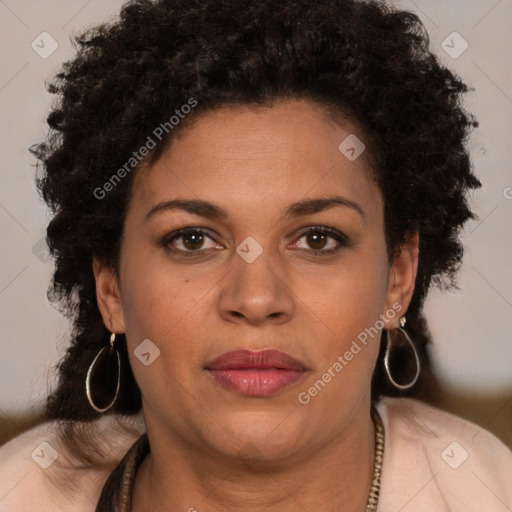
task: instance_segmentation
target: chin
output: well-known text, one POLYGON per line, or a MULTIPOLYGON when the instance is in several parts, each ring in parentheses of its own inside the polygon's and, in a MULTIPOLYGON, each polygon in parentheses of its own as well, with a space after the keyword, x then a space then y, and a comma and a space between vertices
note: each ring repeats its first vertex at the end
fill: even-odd
MULTIPOLYGON (((295 415, 287 413, 285 408, 278 412, 234 412, 223 415, 222 427, 227 436, 223 436, 222 445, 216 448, 228 455, 247 462, 272 461, 285 459, 295 453, 299 447, 298 442, 304 442, 304 436, 300 425, 296 424, 297 419, 295 415)), ((307 421, 307 417, 302 420, 307 421)))

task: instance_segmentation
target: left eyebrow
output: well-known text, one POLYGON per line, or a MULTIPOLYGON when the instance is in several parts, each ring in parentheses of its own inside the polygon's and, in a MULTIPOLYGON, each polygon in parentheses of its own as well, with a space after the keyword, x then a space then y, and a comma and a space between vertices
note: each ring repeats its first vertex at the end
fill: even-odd
MULTIPOLYGON (((215 220, 224 220, 229 217, 228 213, 219 206, 213 203, 197 199, 176 199, 159 203, 152 208, 145 216, 145 222, 151 217, 168 210, 182 210, 192 214, 215 220)), ((365 213, 359 204, 355 202, 340 196, 333 196, 325 198, 316 198, 303 200, 290 204, 284 211, 282 218, 289 218, 315 214, 338 206, 349 208, 357 212, 364 217, 365 213)))
POLYGON ((308 199, 293 203, 286 208, 283 217, 288 218, 314 214, 340 205, 354 210, 364 217, 365 213, 359 204, 346 198, 339 196, 331 196, 326 198, 320 198, 308 199))

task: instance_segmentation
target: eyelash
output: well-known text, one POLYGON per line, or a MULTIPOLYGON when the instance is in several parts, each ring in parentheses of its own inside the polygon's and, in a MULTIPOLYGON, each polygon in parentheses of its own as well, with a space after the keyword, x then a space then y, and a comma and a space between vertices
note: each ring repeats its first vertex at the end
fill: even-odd
MULTIPOLYGON (((316 256, 326 256, 334 254, 338 252, 343 248, 349 246, 349 240, 345 235, 333 229, 320 226, 314 226, 301 233, 297 240, 299 240, 311 233, 327 235, 337 241, 340 245, 340 246, 326 250, 318 249, 311 249, 315 257, 316 256)), ((170 247, 173 241, 184 236, 194 234, 205 235, 214 241, 208 234, 206 231, 200 228, 184 228, 166 235, 160 240, 159 245, 171 252, 177 252, 186 257, 193 257, 201 255, 205 250, 187 251, 170 247)), ((207 251, 212 249, 207 249, 207 251)))

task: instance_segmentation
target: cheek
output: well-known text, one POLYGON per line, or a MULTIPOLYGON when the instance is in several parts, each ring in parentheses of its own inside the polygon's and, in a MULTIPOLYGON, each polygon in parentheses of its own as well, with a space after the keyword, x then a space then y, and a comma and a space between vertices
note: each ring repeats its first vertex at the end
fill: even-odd
POLYGON ((165 280, 157 280, 154 286, 145 285, 142 292, 130 294, 126 302, 128 320, 126 324, 126 334, 130 363, 135 379, 141 391, 146 406, 161 413, 168 410, 171 396, 174 409, 187 409, 187 401, 196 404, 194 380, 201 365, 200 357, 201 351, 199 345, 202 339, 197 333, 201 331, 205 318, 194 307, 198 297, 181 281, 174 282, 178 286, 165 286, 165 280))
POLYGON ((333 345, 343 344, 355 337, 364 329, 374 324, 381 314, 385 303, 387 288, 387 267, 384 259, 377 259, 371 254, 354 253, 352 257, 346 259, 343 265, 327 268, 323 272, 301 278, 300 283, 300 290, 297 295, 303 299, 306 314, 308 309, 312 312, 311 319, 316 323, 318 328, 324 327, 324 334, 328 335, 333 345))
POLYGON ((124 257, 121 268, 122 295, 123 311, 128 335, 135 339, 155 338, 155 344, 166 331, 171 331, 194 307, 204 293, 204 288, 200 290, 195 282, 189 282, 189 278, 178 268, 167 263, 163 254, 163 250, 154 248, 149 241, 139 243, 138 240, 127 239, 123 248, 124 257))
POLYGON ((382 250, 382 259, 374 256, 380 252, 378 248, 374 251, 361 252, 346 260, 346 265, 341 265, 325 274, 301 280, 300 296, 307 297, 305 301, 304 313, 308 318, 309 337, 316 342, 312 354, 315 358, 315 367, 305 392, 311 391, 311 398, 318 395, 312 408, 319 407, 323 403, 344 400, 348 403, 354 398, 354 394, 366 392, 375 363, 379 348, 382 326, 379 315, 384 314, 387 285, 387 261, 382 250), (314 389, 310 387, 316 383, 318 379, 322 380, 314 389))
POLYGON ((161 353, 154 363, 165 361, 166 366, 180 368, 180 360, 189 353, 193 353, 193 339, 185 334, 190 329, 200 330, 201 320, 194 312, 204 293, 205 285, 190 282, 176 271, 171 272, 161 265, 150 261, 127 261, 124 268, 122 300, 128 346, 131 358, 140 343, 149 339, 161 353))

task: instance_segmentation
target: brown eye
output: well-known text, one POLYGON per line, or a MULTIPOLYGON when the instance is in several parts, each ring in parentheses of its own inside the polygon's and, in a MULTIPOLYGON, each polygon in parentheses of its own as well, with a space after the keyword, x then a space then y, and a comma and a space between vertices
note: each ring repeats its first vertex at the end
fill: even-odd
POLYGON ((180 237, 183 241, 183 245, 189 250, 200 249, 204 242, 204 235, 200 233, 192 233, 184 235, 180 237))
POLYGON ((315 232, 311 232, 306 235, 307 244, 312 248, 316 250, 322 249, 324 248, 329 237, 322 233, 315 232))
MULTIPOLYGON (((309 247, 315 255, 327 255, 335 253, 342 249, 344 247, 348 245, 348 238, 343 234, 333 229, 322 227, 313 227, 302 234, 298 241, 305 239, 307 247, 305 249, 306 251, 309 247), (329 245, 329 239, 335 241, 329 245)), ((303 246, 298 248, 303 249, 303 246)))
POLYGON ((215 249, 218 245, 204 230, 196 228, 186 228, 165 236, 160 242, 160 245, 172 252, 181 254, 185 256, 198 256, 211 249, 215 249), (204 246, 208 240, 212 240, 212 244, 209 248, 204 246))

